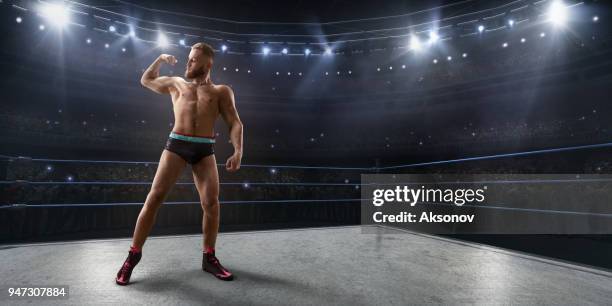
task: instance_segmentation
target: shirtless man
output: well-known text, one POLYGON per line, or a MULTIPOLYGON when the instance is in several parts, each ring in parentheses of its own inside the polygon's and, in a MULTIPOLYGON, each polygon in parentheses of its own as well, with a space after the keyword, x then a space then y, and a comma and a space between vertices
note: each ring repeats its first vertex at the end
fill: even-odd
POLYGON ((229 126, 231 142, 234 148, 234 152, 224 165, 229 172, 237 171, 240 167, 242 155, 243 133, 243 126, 236 110, 233 92, 229 86, 213 84, 210 77, 214 55, 214 50, 204 42, 193 45, 189 54, 185 75, 186 80, 180 77, 159 76, 159 69, 163 62, 174 66, 178 60, 172 55, 162 54, 150 65, 141 78, 141 84, 157 93, 171 95, 172 99, 175 123, 161 156, 158 168, 150 190, 138 218, 129 254, 122 267, 117 274, 116 283, 120 285, 127 285, 133 269, 140 260, 142 255, 141 250, 155 221, 158 210, 187 164, 191 164, 193 177, 204 213, 203 218, 203 256, 202 269, 223 280, 233 280, 233 275, 223 267, 215 256, 215 245, 219 224, 219 179, 213 147, 214 141, 214 124, 219 114, 229 126))

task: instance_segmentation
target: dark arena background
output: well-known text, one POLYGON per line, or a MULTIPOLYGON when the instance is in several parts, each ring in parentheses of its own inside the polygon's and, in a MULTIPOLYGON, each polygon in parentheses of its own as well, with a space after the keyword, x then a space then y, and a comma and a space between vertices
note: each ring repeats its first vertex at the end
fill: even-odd
POLYGON ((0 5, 1 42, 0 163, 0 260, 2 304, 79 305, 119 304, 206 305, 330 305, 489 304, 612 305, 612 201, 592 205, 596 188, 583 186, 595 178, 599 184, 612 183, 612 7, 610 1, 580 0, 344 1, 151 1, 127 0, 25 1, 1 0, 0 5), (183 77, 192 44, 204 42, 215 48, 212 82, 230 86, 244 129, 242 164, 237 172, 226 172, 225 163, 234 151, 228 127, 220 117, 215 124, 215 153, 220 179, 220 222, 215 254, 235 276, 234 282, 221 282, 200 269, 204 211, 189 164, 165 198, 128 287, 118 286, 114 279, 130 246, 136 223, 152 185, 165 144, 175 121, 171 96, 154 93, 141 85, 141 75, 161 53, 175 55, 178 64, 161 66, 160 75, 183 77), (507 198, 503 206, 485 205, 506 223, 489 222, 497 231, 451 225, 443 231, 364 223, 363 203, 370 204, 363 175, 449 177, 497 176, 489 185, 509 186, 504 177, 520 175, 522 184, 545 195, 530 205, 507 198), (555 195, 573 188, 584 199, 571 202, 571 209, 558 204, 555 195), (539 226, 537 230, 503 231, 504 224, 521 224, 525 219, 539 226), (541 175, 563 176, 551 185, 541 175), (46 288, 56 288, 53 294, 40 293, 46 288))

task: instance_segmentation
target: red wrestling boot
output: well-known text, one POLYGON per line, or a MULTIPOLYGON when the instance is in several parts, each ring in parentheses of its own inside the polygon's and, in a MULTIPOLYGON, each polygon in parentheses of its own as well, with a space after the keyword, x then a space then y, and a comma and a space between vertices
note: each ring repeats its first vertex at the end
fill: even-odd
POLYGON ((226 269, 221 265, 219 261, 216 257, 214 248, 206 248, 206 251, 203 252, 203 257, 202 268, 203 270, 212 274, 219 279, 227 281, 233 280, 233 274, 226 269))
POLYGON ((123 265, 117 274, 116 280, 116 284, 124 286, 128 284, 133 270, 140 260, 142 256, 142 252, 134 247, 131 247, 128 256, 123 265))

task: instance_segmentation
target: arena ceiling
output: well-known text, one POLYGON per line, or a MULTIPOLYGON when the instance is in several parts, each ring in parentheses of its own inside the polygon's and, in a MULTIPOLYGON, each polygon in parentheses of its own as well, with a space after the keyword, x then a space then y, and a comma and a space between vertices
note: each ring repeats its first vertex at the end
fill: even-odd
POLYGON ((79 2, 99 7, 104 7, 115 10, 120 9, 128 9, 132 11, 144 13, 147 9, 166 11, 239 21, 276 22, 330 22, 351 19, 356 19, 406 14, 422 10, 443 6, 450 6, 449 10, 453 13, 459 13, 473 11, 486 7, 511 2, 510 0, 403 0, 364 1, 344 0, 289 0, 281 1, 277 0, 269 1, 247 0, 225 1, 195 0, 169 1, 124 0, 80 0, 79 2))

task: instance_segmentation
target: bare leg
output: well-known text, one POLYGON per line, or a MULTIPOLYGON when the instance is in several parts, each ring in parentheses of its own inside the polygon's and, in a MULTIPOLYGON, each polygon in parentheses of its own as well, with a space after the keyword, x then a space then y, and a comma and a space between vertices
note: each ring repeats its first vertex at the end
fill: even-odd
POLYGON ((194 164, 192 169, 195 184, 198 190, 201 204, 204 213, 202 226, 203 236, 203 248, 210 247, 214 248, 215 246, 219 225, 220 210, 218 196, 219 198, 219 180, 215 156, 211 155, 204 158, 196 164, 194 164))
POLYGON ((142 248, 155 222, 158 209, 166 198, 168 194, 185 167, 186 163, 181 157, 174 153, 167 150, 163 150, 157 170, 150 191, 147 196, 145 203, 139 214, 134 233, 132 245, 138 248, 142 248))

